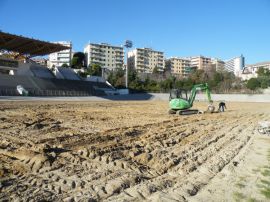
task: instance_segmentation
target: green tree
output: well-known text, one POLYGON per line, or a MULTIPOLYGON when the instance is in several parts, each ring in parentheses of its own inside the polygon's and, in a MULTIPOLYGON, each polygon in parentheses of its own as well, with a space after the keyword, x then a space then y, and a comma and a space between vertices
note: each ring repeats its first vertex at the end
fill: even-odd
POLYGON ((100 64, 91 63, 93 64, 89 65, 89 71, 90 75, 95 76, 101 76, 102 74, 102 69, 100 64))
POLYGON ((260 82, 261 86, 260 87, 264 89, 268 88, 269 84, 269 78, 264 77, 262 78, 258 78, 260 82))
POLYGON ((159 74, 159 70, 157 66, 155 66, 152 72, 154 74, 159 74))
POLYGON ((200 69, 199 69, 197 70, 196 70, 190 74, 189 78, 190 76, 190 78, 193 82, 194 83, 199 83, 206 82, 207 78, 208 79, 207 75, 204 70, 200 69))
POLYGON ((85 56, 86 55, 82 52, 78 52, 74 53, 72 60, 72 68, 80 69, 80 68, 84 66, 85 56))
POLYGON ((117 68, 115 69, 109 73, 107 80, 114 86, 117 87, 124 86, 125 80, 125 71, 121 68, 117 68))
POLYGON ((129 69, 128 74, 128 81, 131 82, 138 80, 137 79, 137 74, 136 70, 132 69, 129 69))
POLYGON ((73 57, 71 61, 71 67, 75 69, 80 69, 81 67, 79 62, 79 58, 77 57, 73 57))
POLYGON ((249 79, 246 85, 248 89, 255 90, 261 86, 261 85, 260 81, 256 78, 252 78, 250 79, 249 79))
POLYGON ((88 72, 84 72, 80 71, 78 72, 79 76, 80 76, 84 78, 88 77, 86 76, 90 74, 88 72))
POLYGON ((65 63, 61 65, 63 66, 61 67, 67 67, 69 66, 65 63))
POLYGON ((256 74, 257 73, 259 77, 270 76, 270 70, 262 67, 261 67, 257 70, 256 74))

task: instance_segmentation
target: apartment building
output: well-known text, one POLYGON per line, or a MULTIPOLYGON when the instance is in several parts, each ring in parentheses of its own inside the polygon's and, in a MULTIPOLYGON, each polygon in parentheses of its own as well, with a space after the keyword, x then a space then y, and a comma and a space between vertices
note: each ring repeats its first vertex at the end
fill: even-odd
POLYGON ((263 62, 247 65, 246 65, 245 69, 249 71, 249 72, 256 73, 260 67, 261 68, 262 68, 270 70, 270 61, 265 61, 267 62, 263 62))
POLYGON ((258 68, 262 68, 270 70, 270 61, 265 61, 267 62, 261 62, 253 64, 247 65, 244 67, 243 72, 242 70, 239 76, 243 80, 247 80, 251 78, 255 78, 258 77, 257 72, 260 69, 258 68))
POLYGON ((98 44, 94 43, 89 43, 91 44, 86 45, 84 49, 84 52, 86 56, 86 62, 87 66, 88 66, 93 63, 100 64, 101 66, 102 67, 107 68, 111 70, 117 68, 123 68, 124 64, 124 52, 123 47, 119 46, 115 46, 105 43, 98 44))
POLYGON ((68 41, 61 41, 57 42, 53 42, 56 43, 69 47, 70 49, 65 50, 58 52, 54 52, 56 53, 49 54, 48 67, 50 68, 55 67, 59 67, 63 65, 63 64, 67 64, 69 66, 71 65, 72 49, 72 43, 68 41))
POLYGON ((129 52, 128 53, 128 67, 136 69, 138 72, 151 73, 152 73, 155 68, 157 68, 157 70, 161 72, 164 70, 165 64, 164 53, 160 51, 158 51, 148 48, 137 48, 129 52))
POLYGON ((225 61, 225 69, 230 72, 233 72, 235 76, 239 76, 243 70, 245 65, 245 59, 242 54, 241 56, 233 58, 229 60, 225 61))
POLYGON ((199 55, 201 56, 198 56, 190 57, 190 63, 191 67, 198 69, 201 69, 206 71, 211 69, 212 65, 211 58, 206 57, 199 55))
POLYGON ((216 70, 217 71, 224 71, 225 69, 225 62, 224 61, 217 58, 211 58, 212 68, 216 70))
POLYGON ((31 60, 38 64, 43 66, 47 66, 48 60, 45 58, 39 57, 35 57, 37 58, 32 58, 31 60))
POLYGON ((189 59, 185 58, 172 57, 168 59, 167 60, 167 61, 171 70, 171 73, 177 75, 177 76, 186 77, 188 75, 190 66, 191 65, 191 61, 189 59))

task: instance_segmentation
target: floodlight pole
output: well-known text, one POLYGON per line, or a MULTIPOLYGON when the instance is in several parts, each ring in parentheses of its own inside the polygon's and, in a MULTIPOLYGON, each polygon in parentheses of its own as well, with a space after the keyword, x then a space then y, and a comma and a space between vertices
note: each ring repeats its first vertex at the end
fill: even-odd
POLYGON ((125 85, 128 90, 128 50, 130 49, 126 48, 126 72, 125 85))
POLYGON ((125 43, 124 47, 126 47, 126 74, 125 83, 127 90, 128 88, 128 51, 130 47, 131 49, 132 45, 132 41, 128 40, 126 40, 125 43))

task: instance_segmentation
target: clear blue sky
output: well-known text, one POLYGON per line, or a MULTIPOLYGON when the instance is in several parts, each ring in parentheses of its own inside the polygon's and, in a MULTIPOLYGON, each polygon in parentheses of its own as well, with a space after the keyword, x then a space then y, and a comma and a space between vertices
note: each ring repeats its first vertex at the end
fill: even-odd
POLYGON ((82 51, 84 46, 90 41, 95 43, 106 42, 115 45, 121 45, 126 39, 130 39, 134 42, 134 47, 150 47, 159 50, 164 51, 167 57, 174 56, 178 56, 182 57, 202 54, 201 55, 217 57, 225 60, 238 55, 243 54, 246 58, 246 63, 253 63, 263 61, 270 60, 270 0, 75 0, 0 0, 0 29, 3 31, 35 38, 48 41, 69 40, 73 42, 74 51, 82 51))

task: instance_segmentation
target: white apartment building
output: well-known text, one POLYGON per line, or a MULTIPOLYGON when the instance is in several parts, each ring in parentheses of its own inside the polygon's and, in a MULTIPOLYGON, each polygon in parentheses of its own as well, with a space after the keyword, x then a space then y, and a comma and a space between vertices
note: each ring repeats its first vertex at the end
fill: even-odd
POLYGON ((158 71, 163 71, 165 66, 164 52, 158 51, 148 48, 137 48, 133 50, 128 52, 128 68, 133 68, 137 70, 138 72, 151 73, 153 72, 154 68, 157 68, 158 71))
POLYGON ((186 77, 188 75, 190 66, 191 64, 190 60, 185 58, 172 57, 167 60, 168 62, 169 60, 169 64, 171 71, 171 73, 182 77, 186 77))
POLYGON ((190 57, 190 63, 191 67, 198 69, 201 69, 206 71, 211 69, 212 65, 211 58, 202 56, 200 55, 201 56, 196 56, 190 57))
POLYGON ((119 46, 115 46, 105 43, 98 44, 94 43, 89 43, 91 44, 86 45, 84 49, 84 52, 86 56, 86 62, 87 66, 88 66, 93 63, 100 64, 101 66, 102 67, 107 68, 111 70, 117 68, 123 68, 124 64, 124 52, 123 47, 119 46))
POLYGON ((252 73, 256 73, 257 72, 259 68, 269 69, 270 71, 270 61, 265 61, 267 62, 262 62, 249 65, 246 65, 245 70, 247 70, 252 73))
POLYGON ((230 72, 233 72, 235 76, 240 76, 240 75, 244 68, 245 64, 245 59, 242 54, 241 56, 233 58, 229 60, 225 61, 225 69, 230 72))
POLYGON ((258 68, 262 68, 269 69, 270 71, 270 61, 265 61, 267 62, 262 62, 249 65, 246 65, 243 70, 242 72, 241 70, 240 76, 242 80, 247 80, 251 78, 255 78, 258 77, 257 72, 260 69, 258 68))
POLYGON ((69 47, 71 49, 62 50, 64 51, 57 52, 50 54, 49 55, 48 67, 50 68, 55 67, 60 67, 64 64, 67 64, 69 66, 71 65, 72 49, 72 43, 67 41, 61 41, 57 42, 53 42, 56 43, 69 47))

